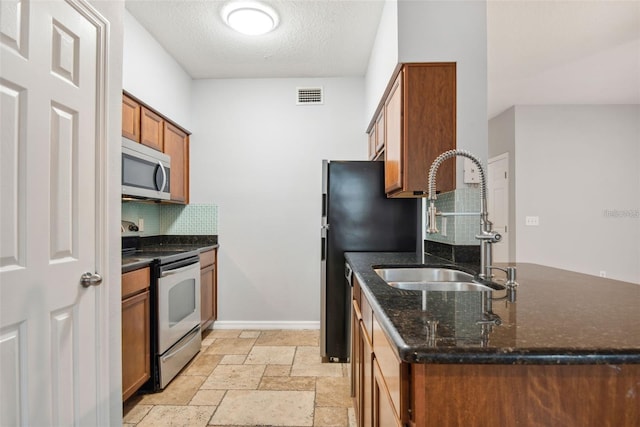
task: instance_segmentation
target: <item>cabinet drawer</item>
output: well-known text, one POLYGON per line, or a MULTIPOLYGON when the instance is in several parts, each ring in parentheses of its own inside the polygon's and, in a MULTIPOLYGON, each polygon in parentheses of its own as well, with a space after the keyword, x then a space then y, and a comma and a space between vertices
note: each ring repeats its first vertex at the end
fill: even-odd
POLYGON ((199 254, 200 260, 200 264, 201 268, 203 268, 214 264, 215 262, 215 250, 211 250, 199 254))
POLYGON ((122 275, 122 299, 139 292, 148 289, 150 286, 150 268, 145 268, 129 272, 122 275))
POLYGON ((397 414, 401 414, 401 383, 402 365, 394 351, 391 344, 374 316, 373 321, 373 350, 381 372, 387 386, 389 394, 395 410, 397 414))

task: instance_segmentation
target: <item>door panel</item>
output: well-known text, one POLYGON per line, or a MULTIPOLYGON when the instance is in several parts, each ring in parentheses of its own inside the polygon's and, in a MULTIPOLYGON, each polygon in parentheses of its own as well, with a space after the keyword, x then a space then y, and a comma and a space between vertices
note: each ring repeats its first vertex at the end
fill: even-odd
POLYGON ((509 231, 508 227, 509 209, 509 178, 508 167, 509 161, 508 152, 495 158, 490 159, 488 163, 488 192, 487 196, 489 219, 493 224, 493 229, 502 235, 501 241, 493 244, 493 262, 509 262, 509 231))
POLYGON ((2 112, 1 124, 2 128, 2 139, 0 147, 0 177, 2 184, 0 188, 0 219, 0 234, 2 238, 0 248, 0 269, 13 269, 23 267, 25 263, 25 201, 23 197, 26 181, 25 142, 26 89, 0 78, 0 108, 2 112))
POLYGON ((107 395, 108 363, 101 364, 98 348, 108 353, 108 339, 100 334, 106 321, 103 300, 107 293, 100 287, 83 288, 79 277, 85 272, 96 272, 101 252, 96 232, 101 226, 96 207, 101 205, 97 174, 103 169, 97 146, 106 139, 104 125, 106 74, 106 22, 83 1, 4 1, 0 2, 0 103, 2 201, 0 211, 0 411, 0 425, 102 425, 98 414, 109 402, 98 398, 107 395))
POLYGON ((78 233, 78 205, 73 203, 78 200, 78 182, 73 179, 77 176, 78 137, 77 132, 78 112, 58 104, 51 107, 50 163, 50 177, 49 204, 51 208, 50 217, 51 222, 49 227, 51 231, 50 242, 50 261, 61 261, 65 259, 77 259, 78 233))

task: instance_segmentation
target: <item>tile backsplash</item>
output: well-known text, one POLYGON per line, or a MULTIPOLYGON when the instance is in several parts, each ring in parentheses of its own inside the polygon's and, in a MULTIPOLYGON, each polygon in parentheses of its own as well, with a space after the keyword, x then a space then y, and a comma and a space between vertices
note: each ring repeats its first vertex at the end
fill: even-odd
MULTIPOLYGON (((446 236, 443 236, 443 230, 442 223, 444 217, 438 216, 436 220, 440 233, 434 234, 427 234, 424 240, 457 245, 478 245, 479 243, 475 236, 480 230, 479 222, 480 220, 479 215, 471 216, 447 216, 446 236)), ((435 203, 438 211, 445 212, 474 212, 479 213, 480 209, 480 192, 478 184, 472 184, 459 189, 439 195, 435 203)))
POLYGON ((162 207, 161 222, 162 235, 217 235, 217 220, 218 208, 216 205, 202 204, 191 204, 187 205, 168 205, 162 207))
POLYGON ((122 220, 139 224, 139 219, 144 219, 144 228, 142 232, 133 233, 127 232, 122 235, 154 236, 159 235, 217 235, 218 206, 211 204, 198 204, 180 205, 158 204, 129 201, 122 203, 122 220))

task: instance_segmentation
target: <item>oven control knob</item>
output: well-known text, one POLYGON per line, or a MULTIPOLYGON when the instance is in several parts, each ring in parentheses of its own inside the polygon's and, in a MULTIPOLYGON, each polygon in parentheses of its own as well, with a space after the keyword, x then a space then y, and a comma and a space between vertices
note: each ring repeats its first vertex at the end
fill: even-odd
POLYGON ((103 279, 102 276, 96 273, 86 272, 81 277, 81 278, 80 282, 83 287, 96 286, 101 284, 103 279))

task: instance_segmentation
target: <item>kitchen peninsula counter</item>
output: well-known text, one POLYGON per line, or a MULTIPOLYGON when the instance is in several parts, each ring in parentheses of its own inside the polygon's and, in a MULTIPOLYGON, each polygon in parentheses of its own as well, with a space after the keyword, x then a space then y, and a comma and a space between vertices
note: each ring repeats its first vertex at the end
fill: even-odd
MULTIPOLYGON (((373 266, 397 266, 418 264, 414 253, 346 253, 346 259, 352 268, 382 328, 395 346, 400 360, 410 363, 528 364, 640 364, 640 285, 587 275, 539 265, 523 263, 516 264, 518 285, 515 303, 495 299, 506 295, 506 291, 494 291, 489 314, 481 292, 427 292, 399 290, 388 285, 374 271, 373 266), (429 322, 438 321, 435 340, 428 332, 429 322), (498 315, 498 324, 492 323, 493 315, 498 315)), ((424 264, 441 266, 454 265, 438 257, 427 257, 424 264)), ((496 279, 499 283, 504 273, 496 270, 496 279)))
MULTIPOLYGON (((504 299, 507 291, 479 292, 460 292, 410 291, 393 288, 376 274, 374 267, 397 267, 419 264, 414 253, 349 253, 344 254, 353 271, 352 350, 351 366, 355 392, 354 405, 359 425, 368 425, 371 416, 383 425, 419 427, 498 426, 582 426, 640 427, 640 286, 533 264, 517 264, 517 287, 515 303, 504 299)), ((424 262, 429 266, 457 266, 440 258, 429 256, 424 262)), ((498 279, 505 274, 497 271, 498 279)))

